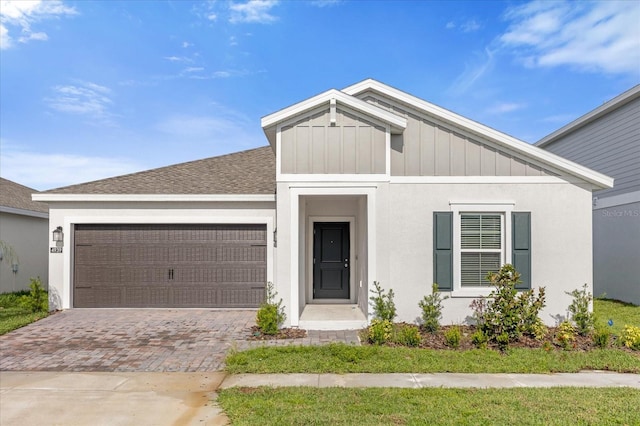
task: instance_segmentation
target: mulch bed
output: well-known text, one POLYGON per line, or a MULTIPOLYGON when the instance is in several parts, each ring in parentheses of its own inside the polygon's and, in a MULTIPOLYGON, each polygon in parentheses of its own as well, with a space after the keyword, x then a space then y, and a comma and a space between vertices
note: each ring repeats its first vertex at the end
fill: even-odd
POLYGON ((250 330, 250 334, 247 340, 271 340, 292 339, 305 338, 307 334, 306 330, 302 329, 294 328, 284 328, 280 329, 278 333, 274 335, 263 334, 260 330, 258 326, 253 326, 250 330))

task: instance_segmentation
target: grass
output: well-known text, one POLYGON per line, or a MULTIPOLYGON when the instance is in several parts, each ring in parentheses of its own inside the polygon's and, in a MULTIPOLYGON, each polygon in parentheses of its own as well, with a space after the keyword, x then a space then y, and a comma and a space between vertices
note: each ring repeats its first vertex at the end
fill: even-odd
POLYGON ((21 306, 19 300, 24 295, 28 295, 29 291, 21 291, 23 292, 5 293, 0 294, 0 335, 2 335, 48 316, 48 312, 39 312, 33 313, 28 309, 21 306))
MULTIPOLYGON (((325 346, 262 347, 242 352, 231 353, 226 359, 226 370, 231 373, 371 373, 414 372, 418 373, 441 372, 476 373, 533 373, 576 372, 582 370, 607 370, 621 372, 640 373, 640 352, 632 352, 619 349, 594 349, 589 352, 515 348, 508 350, 505 354, 492 350, 470 350, 466 351, 415 349, 399 347, 369 346, 358 347, 341 344, 334 344, 325 346)), ((610 300, 596 299, 594 303, 594 310, 600 321, 606 324, 609 319, 613 320, 612 332, 619 335, 625 324, 640 325, 640 307, 610 300)))
POLYGON ((339 373, 426 373, 445 372, 468 373, 532 373, 577 372, 581 370, 608 370, 622 372, 640 373, 640 354, 618 349, 595 349, 589 352, 515 348, 504 354, 494 350, 471 350, 465 351, 418 349, 398 347, 370 346, 351 346, 343 344, 332 344, 323 346, 262 347, 230 354, 226 361, 226 370, 230 373, 339 373))
POLYGON ((640 326, 640 306, 614 300, 602 299, 594 299, 594 310, 596 317, 597 323, 610 328, 611 332, 616 335, 620 335, 625 325, 640 326), (607 325, 609 320, 612 320, 613 324, 612 326, 607 325))
POLYGON ((382 425, 454 424, 461 425, 512 424, 525 425, 618 424, 640 424, 640 390, 624 388, 547 388, 489 389, 447 389, 437 388, 413 389, 379 388, 351 389, 347 388, 232 388, 219 392, 218 402, 234 425, 349 425, 353 424, 382 425))

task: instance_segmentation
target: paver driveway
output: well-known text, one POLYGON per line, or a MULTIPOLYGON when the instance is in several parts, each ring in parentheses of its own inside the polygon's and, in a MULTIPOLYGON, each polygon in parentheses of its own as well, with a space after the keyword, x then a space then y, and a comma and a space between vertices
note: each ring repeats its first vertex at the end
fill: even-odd
POLYGON ((236 344, 240 348, 247 347, 248 342, 244 341, 255 322, 256 311, 246 310, 231 310, 221 311, 201 309, 73 309, 58 313, 10 333, 0 336, 0 370, 29 371, 81 371, 200 372, 221 370, 227 350, 236 344))

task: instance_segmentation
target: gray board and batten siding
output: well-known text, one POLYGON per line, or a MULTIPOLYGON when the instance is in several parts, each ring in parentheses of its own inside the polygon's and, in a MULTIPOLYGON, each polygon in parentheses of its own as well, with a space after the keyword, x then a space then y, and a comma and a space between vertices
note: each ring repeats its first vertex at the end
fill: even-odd
POLYGON ((281 172, 289 174, 384 174, 386 166, 385 128, 347 111, 337 107, 335 125, 331 124, 330 109, 326 108, 282 128, 281 141, 281 172))
POLYGON ((139 225, 76 225, 74 232, 74 307, 92 308, 97 307, 170 307, 174 308, 217 307, 257 307, 264 300, 267 264, 266 225, 145 225, 139 225))
POLYGON ((402 105, 374 92, 364 92, 358 97, 381 108, 395 113, 407 119, 407 127, 401 135, 391 135, 391 176, 555 176, 556 174, 491 144, 463 134, 463 131, 424 114, 406 105, 402 105))
POLYGON ((633 100, 578 128, 550 142, 540 141, 538 145, 551 152, 614 178, 616 183, 613 188, 599 191, 594 194, 599 197, 617 195, 640 191, 640 92, 633 100))

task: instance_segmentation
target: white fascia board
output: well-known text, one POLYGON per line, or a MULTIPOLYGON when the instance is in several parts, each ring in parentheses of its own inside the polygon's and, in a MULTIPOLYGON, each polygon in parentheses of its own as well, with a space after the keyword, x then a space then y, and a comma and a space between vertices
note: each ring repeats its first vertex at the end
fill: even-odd
POLYGON ((25 216, 40 218, 48 219, 49 215, 48 213, 40 212, 29 210, 16 208, 5 206, 0 206, 0 213, 6 213, 25 216))
POLYGON ((368 79, 343 89, 344 93, 353 96, 369 90, 383 94, 415 108, 437 117, 445 121, 468 130, 499 145, 504 146, 518 153, 536 160, 593 184, 597 189, 604 189, 613 187, 613 178, 597 172, 520 140, 423 100, 372 79, 368 79))
POLYGON ((401 133, 406 127, 407 123, 406 119, 393 113, 387 111, 337 90, 332 89, 323 93, 264 117, 261 120, 261 127, 265 129, 287 120, 295 116, 306 112, 322 104, 329 103, 334 100, 339 104, 341 103, 370 116, 374 117, 391 126, 392 133, 401 133))
POLYGON ((580 128, 613 111, 625 105, 640 96, 640 85, 637 85, 593 110, 575 120, 552 133, 546 136, 542 139, 534 144, 536 146, 541 148, 580 128))
POLYGON ((275 195, 267 194, 162 194, 45 194, 34 194, 32 197, 34 201, 61 202, 275 202, 275 195))

